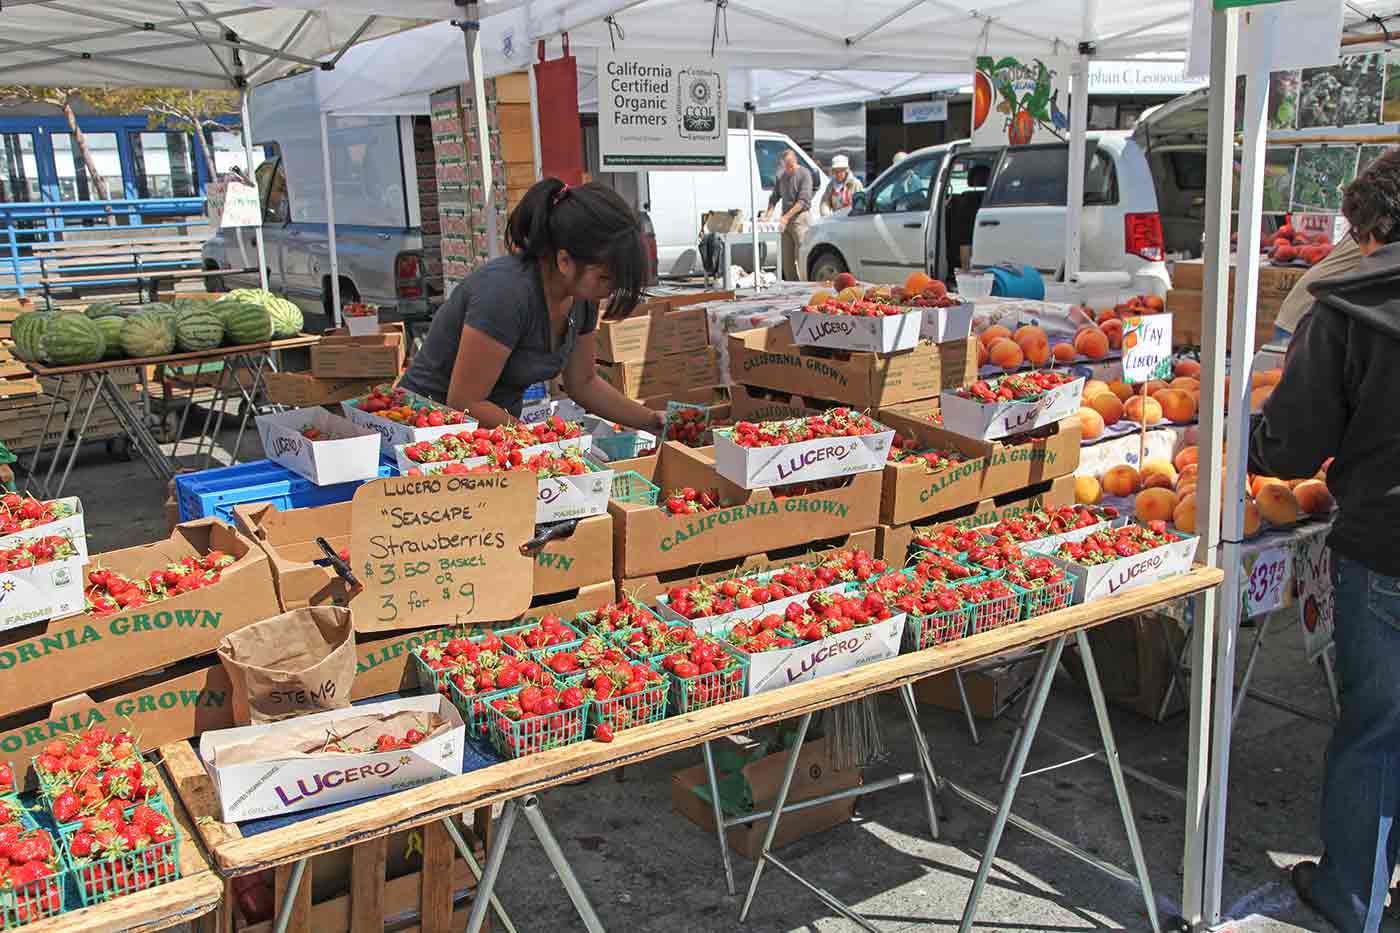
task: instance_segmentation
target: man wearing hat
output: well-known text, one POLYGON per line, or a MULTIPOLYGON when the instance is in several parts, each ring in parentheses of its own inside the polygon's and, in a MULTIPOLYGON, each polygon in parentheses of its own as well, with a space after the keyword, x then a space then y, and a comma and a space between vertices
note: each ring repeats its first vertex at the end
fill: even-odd
POLYGON ((831 162, 831 180, 821 198, 818 209, 819 217, 825 217, 851 206, 854 194, 863 190, 863 185, 849 170, 849 161, 846 155, 835 155, 831 162))

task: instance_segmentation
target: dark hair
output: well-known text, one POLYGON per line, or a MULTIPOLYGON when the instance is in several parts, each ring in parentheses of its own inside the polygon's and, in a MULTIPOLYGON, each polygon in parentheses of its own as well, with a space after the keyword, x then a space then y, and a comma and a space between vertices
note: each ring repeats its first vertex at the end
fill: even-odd
POLYGON ((1379 244, 1400 241, 1400 149, 1391 149, 1371 163, 1365 172, 1348 186, 1343 193, 1342 212, 1352 229, 1352 236, 1361 241, 1372 235, 1379 244))
POLYGON ((509 215, 506 240, 511 251, 530 259, 553 259, 559 249, 567 251, 574 260, 585 265, 604 264, 609 268, 615 290, 608 303, 607 317, 614 318, 629 315, 639 302, 648 278, 648 261, 638 216, 616 192, 598 183, 570 186, 556 178, 546 178, 533 185, 509 215))

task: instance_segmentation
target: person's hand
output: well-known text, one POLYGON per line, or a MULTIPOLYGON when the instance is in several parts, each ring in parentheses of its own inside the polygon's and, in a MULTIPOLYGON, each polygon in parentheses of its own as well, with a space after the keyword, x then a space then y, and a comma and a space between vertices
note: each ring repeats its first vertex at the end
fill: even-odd
POLYGON ((666 431, 666 414, 663 412, 656 412, 654 416, 654 422, 646 429, 657 436, 658 442, 664 442, 666 431))
POLYGON ((784 231, 789 222, 787 217, 784 216, 779 219, 779 225, 780 231, 784 231))

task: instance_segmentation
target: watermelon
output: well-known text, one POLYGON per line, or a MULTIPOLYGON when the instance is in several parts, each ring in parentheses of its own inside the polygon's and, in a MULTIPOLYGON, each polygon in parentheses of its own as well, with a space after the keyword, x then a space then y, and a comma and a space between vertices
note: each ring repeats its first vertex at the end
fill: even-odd
POLYGON ((94 319, 104 316, 114 315, 119 316, 125 316, 133 312, 128 307, 116 302, 99 302, 88 306, 84 312, 85 316, 94 319))
POLYGON ((105 341, 103 332, 93 320, 80 313, 71 312, 58 314, 49 324, 42 338, 42 353, 52 365, 61 366, 85 364, 100 361, 105 351, 105 341))
POLYGON ((223 339, 225 327, 219 316, 209 309, 191 309, 178 314, 175 320, 176 345, 182 351, 196 351, 212 349, 219 346, 223 339))
POLYGON ((12 325, 11 335, 14 342, 16 355, 22 360, 37 362, 43 360, 40 354, 43 333, 54 316, 52 312, 24 312, 17 316, 12 325))
POLYGON ((173 308, 177 313, 190 310, 215 310, 216 303, 208 299, 198 298, 177 298, 169 303, 169 307, 173 308))
POLYGON ((121 346, 127 356, 136 358, 165 355, 171 353, 175 347, 175 331, 158 313, 144 312, 123 320, 120 336, 121 346))
POLYGON ((250 344, 266 342, 271 339, 273 332, 273 324, 271 315, 267 308, 247 302, 240 302, 230 310, 226 310, 223 318, 227 333, 228 341, 232 344, 250 344))
POLYGON ((123 348, 121 343, 120 336, 126 322, 126 317, 120 315, 110 314, 97 317, 92 319, 103 335, 105 348, 104 358, 117 358, 123 356, 123 348))
POLYGON ((304 318, 300 309, 292 302, 269 291, 261 289, 237 289, 226 294, 220 301, 220 305, 233 303, 250 304, 265 308, 271 316, 273 325, 273 336, 278 337, 296 336, 304 325, 304 318))

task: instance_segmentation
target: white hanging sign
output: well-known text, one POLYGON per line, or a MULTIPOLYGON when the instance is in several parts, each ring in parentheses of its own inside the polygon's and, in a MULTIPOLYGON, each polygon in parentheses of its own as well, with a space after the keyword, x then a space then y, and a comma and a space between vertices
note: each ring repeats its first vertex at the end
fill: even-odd
POLYGON ((1316 661, 1326 649, 1333 639, 1334 616, 1334 598, 1332 578, 1332 553, 1326 542, 1326 535, 1320 533, 1304 539, 1298 544, 1295 559, 1295 573, 1297 588, 1297 603, 1306 656, 1309 662, 1316 661))
POLYGON ((728 126, 725 68, 707 55, 687 55, 671 51, 647 51, 603 48, 598 51, 599 121, 600 168, 610 172, 635 172, 651 170, 722 170, 726 167, 728 126))
POLYGON ((260 227, 262 217, 260 197, 258 187, 234 180, 210 182, 206 187, 206 209, 212 230, 223 228, 260 227))
POLYGON ((1246 556, 1244 567, 1246 578, 1244 585, 1244 618, 1254 618, 1279 609, 1284 603, 1286 581, 1290 580, 1290 550, 1280 547, 1270 547, 1261 552, 1246 556))
POLYGON ((974 107, 972 141, 974 146, 1022 146, 1037 143, 1063 142, 1068 139, 1069 70, 1064 59, 1022 58, 989 54, 974 59, 974 107))
POLYGON ((1139 384, 1154 380, 1172 378, 1172 316, 1164 314, 1129 318, 1124 320, 1123 356, 1122 365, 1124 382, 1128 384, 1139 384))
POLYGON ((938 100, 912 102, 903 104, 903 114, 902 123, 907 124, 913 124, 935 122, 946 122, 948 118, 948 99, 936 99, 938 100))

